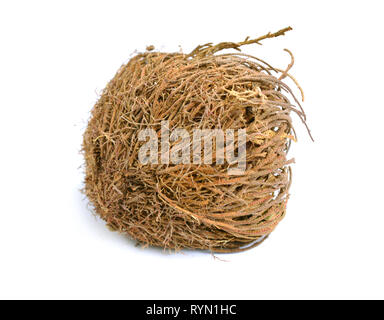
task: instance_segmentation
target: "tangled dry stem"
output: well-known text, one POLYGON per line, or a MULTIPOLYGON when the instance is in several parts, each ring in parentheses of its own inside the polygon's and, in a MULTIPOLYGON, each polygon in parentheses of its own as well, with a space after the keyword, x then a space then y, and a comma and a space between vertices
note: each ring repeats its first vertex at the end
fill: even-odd
POLYGON ((208 44, 198 47, 189 54, 175 53, 147 52, 136 55, 127 64, 122 66, 107 86, 93 109, 91 118, 85 133, 83 147, 86 166, 85 191, 98 215, 105 220, 110 228, 127 234, 144 245, 157 246, 176 250, 184 248, 203 249, 215 252, 230 252, 246 250, 259 244, 270 234, 285 215, 291 178, 290 164, 294 161, 287 159, 287 153, 291 142, 295 137, 290 114, 294 112, 305 122, 305 114, 291 90, 283 81, 292 65, 285 70, 276 69, 260 59, 243 53, 231 53, 217 54, 221 49, 238 49, 243 45, 282 35, 291 28, 286 28, 276 33, 238 43, 227 42, 216 45, 208 44), (184 128, 190 132, 194 129, 246 129, 247 135, 246 172, 240 176, 230 176, 227 172, 229 164, 217 165, 173 164, 143 165, 138 160, 138 131, 151 126, 160 136, 160 124, 161 120, 168 120, 171 128, 184 128), (291 103, 287 96, 292 96, 295 104, 291 103))

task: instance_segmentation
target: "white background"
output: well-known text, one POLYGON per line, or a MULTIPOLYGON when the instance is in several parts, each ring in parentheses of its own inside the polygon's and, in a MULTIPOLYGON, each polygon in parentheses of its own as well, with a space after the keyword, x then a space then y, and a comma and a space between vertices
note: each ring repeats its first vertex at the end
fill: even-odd
POLYGON ((382 3, 378 1, 196 1, 2 1, 0 5, 0 138, 0 298, 41 298, 194 299, 285 299, 384 298, 384 246, 383 159, 384 117, 383 90, 384 64, 382 3), (155 249, 141 249, 119 234, 110 232, 87 208, 87 202, 79 191, 82 187, 82 157, 79 153, 83 133, 92 107, 100 92, 122 63, 127 62, 133 52, 151 44, 160 50, 189 51, 202 42, 241 41, 247 36, 255 37, 290 25, 295 29, 284 37, 265 41, 263 46, 249 46, 243 49, 283 69, 290 61, 283 49, 288 48, 295 54, 296 62, 292 70, 307 94, 304 106, 316 142, 311 142, 299 120, 294 121, 300 138, 289 154, 296 159, 287 216, 263 245, 244 253, 218 256, 223 262, 206 253, 186 251, 171 254, 155 249))

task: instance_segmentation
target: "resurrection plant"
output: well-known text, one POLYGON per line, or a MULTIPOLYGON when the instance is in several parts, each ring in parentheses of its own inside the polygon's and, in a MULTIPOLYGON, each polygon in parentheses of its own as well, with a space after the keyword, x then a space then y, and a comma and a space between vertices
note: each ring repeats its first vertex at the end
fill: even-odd
MULTIPOLYGON (((291 178, 290 164, 295 160, 286 158, 291 141, 297 139, 292 125, 291 112, 295 112, 305 125, 306 116, 292 90, 283 80, 290 77, 303 94, 296 80, 288 73, 293 64, 293 56, 289 50, 292 61, 285 70, 275 68, 261 59, 240 52, 240 47, 251 44, 259 44, 263 40, 283 35, 292 28, 288 27, 275 33, 269 33, 256 39, 247 39, 238 43, 228 42, 200 45, 189 54, 154 52, 152 47, 148 47, 146 52, 138 54, 121 67, 103 91, 94 108, 84 136, 83 148, 85 159, 85 192, 96 212, 110 228, 126 234, 146 246, 156 246, 175 250, 187 248, 208 250, 214 252, 232 252, 245 250, 260 244, 270 234, 285 215, 291 178), (246 129, 246 170, 238 175, 228 174, 231 163, 218 164, 170 163, 144 164, 139 161, 139 149, 144 143, 138 139, 140 129, 152 128, 160 138, 161 132, 161 122, 167 120, 170 128, 182 128, 191 133, 195 129, 246 129), (220 53, 223 49, 236 49, 235 53, 220 53)), ((170 147, 175 147, 179 141, 172 141, 170 147)), ((210 156, 216 157, 214 150, 210 156)))

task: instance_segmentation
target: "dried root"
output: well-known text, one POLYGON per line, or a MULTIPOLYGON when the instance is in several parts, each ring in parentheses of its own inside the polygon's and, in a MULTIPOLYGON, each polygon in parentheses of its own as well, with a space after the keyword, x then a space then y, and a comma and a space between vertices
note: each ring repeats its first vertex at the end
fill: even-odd
POLYGON ((229 252, 245 250, 260 244, 270 234, 285 215, 291 178, 290 164, 294 161, 286 158, 291 140, 296 140, 291 120, 291 112, 295 113, 305 122, 305 115, 298 100, 294 97, 291 90, 282 80, 288 76, 295 80, 288 72, 294 60, 285 71, 274 68, 258 58, 238 52, 216 54, 223 49, 238 49, 242 46, 282 35, 291 29, 287 28, 275 33, 237 43, 227 42, 216 45, 208 44, 198 47, 189 54, 148 51, 137 55, 119 69, 117 73, 104 90, 99 100, 93 108, 92 115, 85 133, 83 147, 86 166, 85 191, 98 215, 107 222, 109 227, 126 234, 143 244, 172 249, 192 248, 209 250, 213 252, 229 252), (171 128, 184 128, 190 132, 194 129, 246 129, 247 137, 246 171, 241 176, 230 176, 227 171, 229 164, 170 164, 144 165, 138 161, 138 131, 150 127, 160 135, 160 122, 168 119, 171 128), (289 102, 288 95, 293 99, 294 103, 289 102))

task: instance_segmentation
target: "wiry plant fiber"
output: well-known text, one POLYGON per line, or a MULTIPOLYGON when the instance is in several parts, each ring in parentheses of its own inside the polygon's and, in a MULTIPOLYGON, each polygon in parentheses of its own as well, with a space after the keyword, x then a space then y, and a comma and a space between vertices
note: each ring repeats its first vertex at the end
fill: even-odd
POLYGON ((238 49, 242 46, 284 34, 290 27, 276 33, 238 43, 227 42, 216 45, 208 44, 198 47, 189 54, 177 53, 147 52, 138 54, 120 68, 114 78, 110 81, 93 109, 91 118, 85 132, 83 146, 86 167, 85 192, 98 215, 112 228, 128 235, 142 244, 172 249, 192 248, 221 252, 241 251, 257 245, 269 235, 285 215, 291 178, 290 164, 294 161, 287 159, 288 148, 295 136, 290 115, 293 111, 305 122, 305 115, 292 91, 282 80, 288 76, 295 80, 287 72, 291 67, 294 60, 285 71, 274 68, 258 58, 238 52, 218 54, 221 49, 238 49), (138 141, 138 131, 149 127, 155 130, 160 138, 160 122, 168 119, 171 128, 184 128, 190 132, 194 129, 247 129, 246 172, 239 176, 229 175, 227 171, 229 164, 172 164, 142 165, 138 159, 138 151, 142 143, 138 141))

